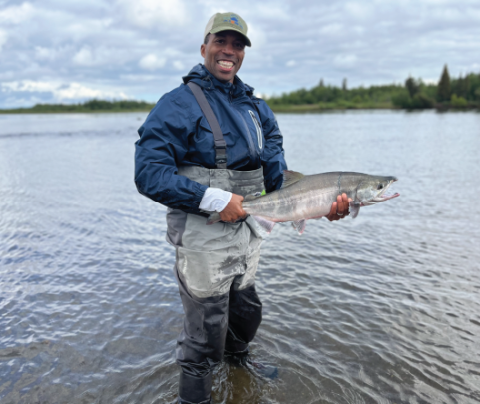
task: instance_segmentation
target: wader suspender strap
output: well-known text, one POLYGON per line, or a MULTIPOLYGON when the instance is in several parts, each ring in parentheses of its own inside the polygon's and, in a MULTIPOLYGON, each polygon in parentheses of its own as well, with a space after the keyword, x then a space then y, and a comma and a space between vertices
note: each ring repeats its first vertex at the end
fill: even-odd
POLYGON ((224 137, 217 119, 213 111, 200 86, 192 82, 188 82, 187 84, 192 91, 196 99, 212 130, 214 138, 216 155, 215 159, 216 167, 220 169, 227 169, 226 143, 224 137))

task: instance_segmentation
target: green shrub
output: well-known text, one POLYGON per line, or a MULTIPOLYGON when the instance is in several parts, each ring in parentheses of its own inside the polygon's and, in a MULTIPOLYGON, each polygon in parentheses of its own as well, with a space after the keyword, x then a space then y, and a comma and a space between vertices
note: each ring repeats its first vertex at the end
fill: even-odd
POLYGON ((351 101, 355 104, 359 104, 363 102, 362 96, 361 98, 359 95, 355 95, 351 101))
POLYGON ((411 103, 411 109, 426 109, 433 108, 434 102, 424 94, 422 93, 418 93, 412 98, 411 103))
POLYGON ((468 104, 465 98, 461 97, 457 97, 456 93, 451 96, 451 106, 455 108, 465 108, 469 105, 468 104))
POLYGON ((410 109, 411 107, 411 100, 409 95, 406 91, 402 91, 402 92, 392 97, 392 102, 394 106, 405 109, 410 109))

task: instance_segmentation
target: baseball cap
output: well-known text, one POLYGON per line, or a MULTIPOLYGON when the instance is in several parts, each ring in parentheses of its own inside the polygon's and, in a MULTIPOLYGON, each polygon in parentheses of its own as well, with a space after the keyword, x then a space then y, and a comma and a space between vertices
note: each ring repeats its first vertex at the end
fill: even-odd
POLYGON ((235 31, 241 34, 245 39, 245 44, 250 47, 251 45, 250 39, 247 36, 248 27, 246 23, 238 14, 230 12, 225 13, 217 13, 212 16, 208 22, 205 30, 204 39, 209 33, 213 34, 218 33, 222 31, 231 30, 235 31))

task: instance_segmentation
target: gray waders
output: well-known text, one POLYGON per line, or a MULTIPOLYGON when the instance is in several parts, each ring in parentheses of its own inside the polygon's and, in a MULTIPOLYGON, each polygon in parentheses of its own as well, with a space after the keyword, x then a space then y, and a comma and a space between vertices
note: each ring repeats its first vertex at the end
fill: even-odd
MULTIPOLYGON (((180 403, 209 403, 211 398, 212 370, 223 358, 224 352, 238 353, 247 351, 249 342, 253 339, 262 319, 261 311, 262 306, 256 292, 254 282, 260 254, 261 236, 258 232, 253 217, 248 217, 243 221, 235 223, 220 222, 210 225, 206 225, 207 218, 175 209, 169 209, 167 215, 167 241, 176 247, 176 259, 175 272, 185 313, 184 327, 177 341, 176 360, 181 367, 179 393, 180 403)), ((209 169, 197 166, 179 166, 178 174, 207 186, 221 189, 244 196, 264 191, 263 168, 252 171, 236 171, 226 169, 226 155, 225 142, 217 121, 201 89, 193 83, 189 83, 213 131, 215 140, 217 169, 209 169)))

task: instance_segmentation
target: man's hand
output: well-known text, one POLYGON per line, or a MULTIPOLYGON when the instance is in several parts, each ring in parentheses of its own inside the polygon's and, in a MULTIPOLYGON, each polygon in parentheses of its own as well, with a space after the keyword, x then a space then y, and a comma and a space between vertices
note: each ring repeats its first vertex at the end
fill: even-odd
POLYGON ((341 219, 349 215, 349 202, 353 201, 349 197, 348 199, 346 194, 344 192, 342 195, 337 196, 337 201, 333 202, 330 213, 326 217, 329 221, 333 221, 341 219))
POLYGON ((233 223, 237 221, 237 220, 241 218, 245 218, 248 214, 243 210, 242 203, 244 197, 236 194, 232 194, 232 197, 230 201, 227 205, 219 214, 222 221, 227 222, 233 223))

